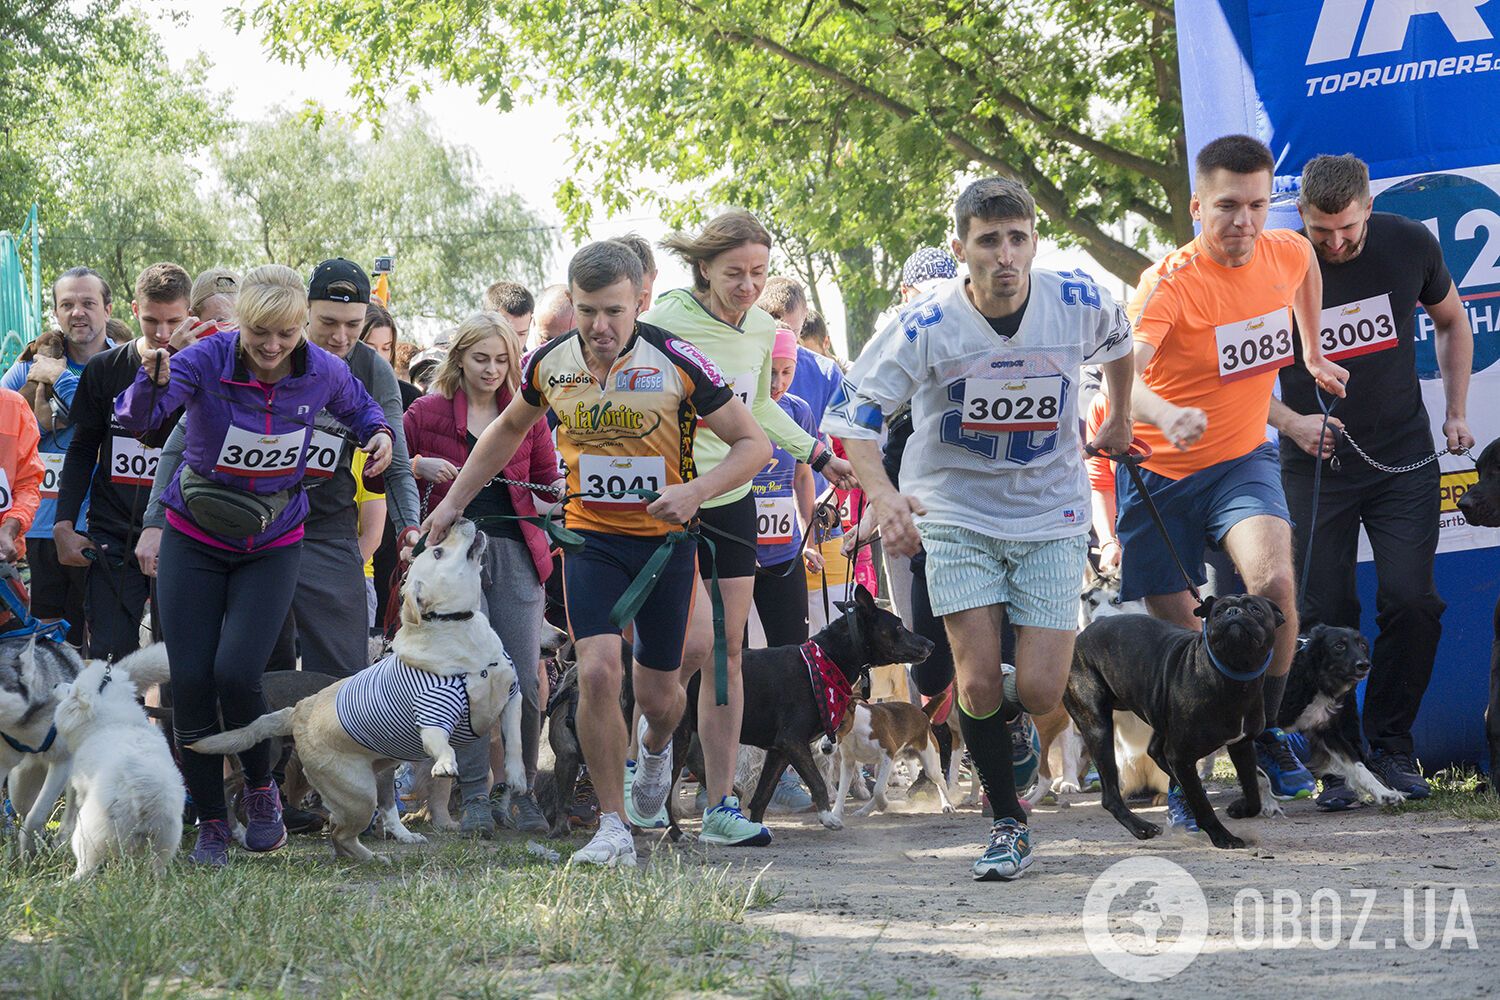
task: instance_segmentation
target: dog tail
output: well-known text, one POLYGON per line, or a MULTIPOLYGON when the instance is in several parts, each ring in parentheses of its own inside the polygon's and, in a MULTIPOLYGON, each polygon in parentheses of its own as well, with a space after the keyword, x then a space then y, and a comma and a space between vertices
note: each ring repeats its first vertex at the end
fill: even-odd
POLYGON ((293 706, 261 716, 247 727, 209 736, 189 745, 189 749, 201 754, 223 754, 240 753, 269 738, 290 735, 292 731, 292 717, 295 710, 293 706))
POLYGON ((121 659, 116 668, 127 674, 139 690, 151 685, 167 683, 170 679, 167 649, 165 643, 155 643, 138 650, 121 659))

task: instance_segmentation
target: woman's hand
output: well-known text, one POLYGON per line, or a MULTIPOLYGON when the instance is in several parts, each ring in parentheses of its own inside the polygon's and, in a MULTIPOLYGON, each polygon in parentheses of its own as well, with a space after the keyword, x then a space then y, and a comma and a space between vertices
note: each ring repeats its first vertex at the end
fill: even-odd
POLYGON ((425 481, 437 483, 451 482, 458 475, 458 469, 450 462, 445 459, 421 456, 413 459, 412 464, 413 473, 416 477, 425 481))
POLYGON ((391 436, 388 432, 382 431, 375 434, 362 449, 368 456, 364 471, 366 477, 376 476, 384 472, 389 465, 393 455, 393 445, 391 436))

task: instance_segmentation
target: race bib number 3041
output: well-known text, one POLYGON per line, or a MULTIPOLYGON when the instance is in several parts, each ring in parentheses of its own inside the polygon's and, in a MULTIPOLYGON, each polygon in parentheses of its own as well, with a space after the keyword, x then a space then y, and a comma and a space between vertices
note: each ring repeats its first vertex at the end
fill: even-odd
POLYGON ((1384 293, 1369 298, 1323 309, 1320 318, 1320 345, 1325 359, 1336 361, 1397 347, 1398 341, 1389 295, 1384 293))
POLYGON ((659 494, 666 485, 664 456, 605 456, 585 453, 579 455, 580 491, 588 495, 582 498, 584 507, 593 509, 614 510, 644 510, 650 501, 627 490, 647 490, 659 494))
POLYGON ((1056 430, 1059 425, 1062 391, 1062 375, 1012 379, 968 378, 965 382, 962 427, 964 431, 997 432, 1056 430))
POLYGON ((263 434, 231 426, 226 433, 215 467, 216 471, 252 478, 281 475, 294 471, 298 468, 304 446, 307 440, 307 431, 300 430, 279 434, 263 434))
POLYGON ((1290 311, 1283 307, 1259 316, 1216 327, 1215 331, 1220 380, 1228 382, 1275 370, 1293 363, 1293 350, 1290 311))

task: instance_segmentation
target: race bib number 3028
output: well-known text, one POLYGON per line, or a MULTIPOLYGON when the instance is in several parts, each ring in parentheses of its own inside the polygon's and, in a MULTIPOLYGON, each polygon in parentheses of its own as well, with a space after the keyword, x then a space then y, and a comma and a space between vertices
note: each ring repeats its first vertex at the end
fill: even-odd
POLYGON ((263 434, 231 426, 226 433, 215 467, 217 471, 250 478, 265 477, 287 474, 298 468, 308 432, 301 430, 278 434, 263 434))
POLYGON ((1320 344, 1324 357, 1329 360, 1340 360, 1397 347, 1398 339, 1389 294, 1382 294, 1369 298, 1323 309, 1320 318, 1320 344))
POLYGON ((113 437, 110 461, 110 479, 113 483, 132 486, 151 486, 160 459, 160 449, 145 447, 136 439, 117 432, 113 437))
POLYGON ((1293 345, 1289 309, 1282 307, 1260 316, 1215 327, 1220 381, 1228 382, 1275 370, 1293 363, 1293 345))
POLYGON ((964 431, 997 432, 1056 430, 1059 425, 1062 391, 1062 375, 1014 379, 968 378, 965 382, 962 427, 964 431))
POLYGON ((651 501, 627 490, 648 490, 658 495, 666 485, 665 458, 659 455, 647 456, 605 456, 585 453, 579 455, 580 492, 584 493, 583 504, 586 508, 610 510, 643 510, 651 501))

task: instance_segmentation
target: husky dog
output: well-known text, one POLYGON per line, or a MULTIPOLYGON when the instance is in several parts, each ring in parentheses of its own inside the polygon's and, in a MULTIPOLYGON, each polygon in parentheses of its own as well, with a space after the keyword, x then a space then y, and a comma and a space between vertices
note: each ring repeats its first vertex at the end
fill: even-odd
POLYGON ((96 660, 79 674, 72 684, 58 689, 60 696, 55 715, 58 734, 73 751, 67 791, 76 822, 70 842, 78 865, 73 877, 80 880, 110 856, 147 855, 159 873, 166 868, 180 845, 185 788, 164 735, 136 701, 137 693, 123 662, 118 669, 96 660))
MULTIPOLYGON (((71 751, 54 724, 54 715, 61 693, 56 689, 74 682, 86 664, 69 645, 33 637, 0 639, 0 779, 8 782, 11 802, 20 817, 20 844, 23 855, 32 852, 55 803, 67 786, 71 751)), ((166 646, 156 643, 125 658, 115 668, 140 688, 168 680, 166 646)), ((64 821, 65 835, 73 817, 70 809, 64 821)))

